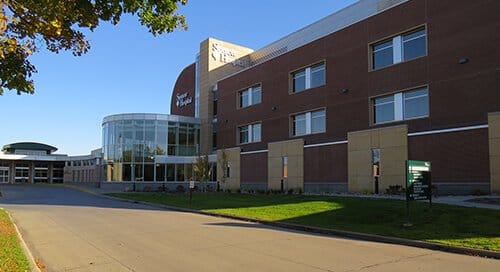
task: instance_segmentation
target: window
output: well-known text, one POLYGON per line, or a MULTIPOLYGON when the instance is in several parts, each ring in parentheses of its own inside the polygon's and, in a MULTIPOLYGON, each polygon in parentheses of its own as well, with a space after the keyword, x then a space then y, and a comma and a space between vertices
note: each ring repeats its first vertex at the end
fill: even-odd
POLYGON ((376 43, 371 46, 372 52, 372 69, 382 68, 397 63, 410 60, 418 57, 426 55, 427 50, 426 43, 426 28, 419 28, 417 29, 381 42, 376 43))
POLYGON ((284 178, 288 178, 288 158, 287 156, 283 156, 282 159, 282 177, 284 178))
POLYGON ((292 131, 292 135, 295 136, 325 132, 326 130, 326 118, 325 109, 316 111, 303 113, 292 116, 292 123, 293 127, 292 131))
POLYGON ((241 91, 238 93, 239 99, 239 107, 242 108, 261 103, 261 85, 259 84, 241 91))
POLYGON ((252 124, 239 127, 239 140, 240 144, 255 142, 257 142, 261 141, 261 123, 254 123, 256 124, 252 124))
POLYGON ((0 167, 0 183, 9 182, 9 168, 7 167, 0 167))
POLYGON ((428 92, 428 88, 420 88, 404 92, 396 93, 391 95, 373 99, 374 117, 374 122, 375 124, 424 117, 428 116, 429 112, 428 92))
POLYGON ((317 87, 325 84, 325 63, 321 61, 321 63, 299 70, 291 74, 292 86, 292 92, 297 93, 308 89, 317 87))

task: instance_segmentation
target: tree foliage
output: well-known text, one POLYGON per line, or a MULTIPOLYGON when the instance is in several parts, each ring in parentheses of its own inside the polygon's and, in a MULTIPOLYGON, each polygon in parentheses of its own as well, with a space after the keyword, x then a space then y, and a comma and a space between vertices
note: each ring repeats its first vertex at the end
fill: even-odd
POLYGON ((208 155, 199 155, 196 159, 194 166, 195 177, 201 182, 206 181, 208 181, 210 174, 210 167, 208 155))
POLYGON ((79 56, 85 53, 90 49, 90 45, 82 31, 84 28, 93 31, 102 22, 110 22, 115 25, 119 23, 121 16, 126 13, 136 15, 142 25, 146 26, 153 35, 171 32, 178 28, 188 29, 183 15, 177 12, 179 4, 185 5, 188 0, 0 0, 0 95, 4 89, 16 90, 18 94, 34 92, 34 85, 31 77, 36 71, 35 67, 29 62, 28 57, 38 50, 40 46, 45 45, 48 50, 57 53, 63 50, 71 51, 73 55, 79 56))

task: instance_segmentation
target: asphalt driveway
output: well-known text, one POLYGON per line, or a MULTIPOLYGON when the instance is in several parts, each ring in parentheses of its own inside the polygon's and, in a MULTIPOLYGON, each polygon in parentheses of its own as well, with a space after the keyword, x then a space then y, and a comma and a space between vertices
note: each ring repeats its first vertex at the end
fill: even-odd
POLYGON ((459 255, 403 246, 328 237, 286 230, 250 223, 195 214, 162 210, 143 205, 113 200, 63 187, 24 185, 0 185, 1 192, 0 205, 11 213, 33 255, 44 263, 48 271, 385 271, 498 271, 500 261, 489 259, 459 255))

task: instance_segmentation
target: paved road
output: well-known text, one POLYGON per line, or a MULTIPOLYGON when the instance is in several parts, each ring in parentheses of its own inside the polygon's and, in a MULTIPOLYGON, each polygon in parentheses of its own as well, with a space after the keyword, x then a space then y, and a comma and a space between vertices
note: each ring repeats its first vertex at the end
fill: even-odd
POLYGON ((0 186, 3 196, 0 200, 0 205, 10 211, 34 256, 41 259, 49 271, 262 271, 406 271, 500 271, 500 261, 476 257, 465 256, 409 247, 313 235, 242 222, 193 214, 161 210, 142 205, 112 200, 62 187, 40 186, 0 186))

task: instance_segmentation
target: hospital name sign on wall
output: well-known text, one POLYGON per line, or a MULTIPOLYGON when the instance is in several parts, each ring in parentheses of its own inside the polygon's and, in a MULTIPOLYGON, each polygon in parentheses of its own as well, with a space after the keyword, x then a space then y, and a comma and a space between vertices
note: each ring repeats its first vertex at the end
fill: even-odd
POLYGON ((192 103, 192 97, 188 97, 188 93, 186 92, 181 94, 176 94, 176 106, 179 108, 181 108, 192 103))
POLYGON ((235 66, 239 66, 244 67, 244 64, 242 60, 238 59, 237 59, 240 52, 236 50, 225 47, 222 45, 218 43, 213 43, 212 46, 211 51, 212 51, 211 55, 214 61, 218 61, 224 63, 231 63, 235 66))

